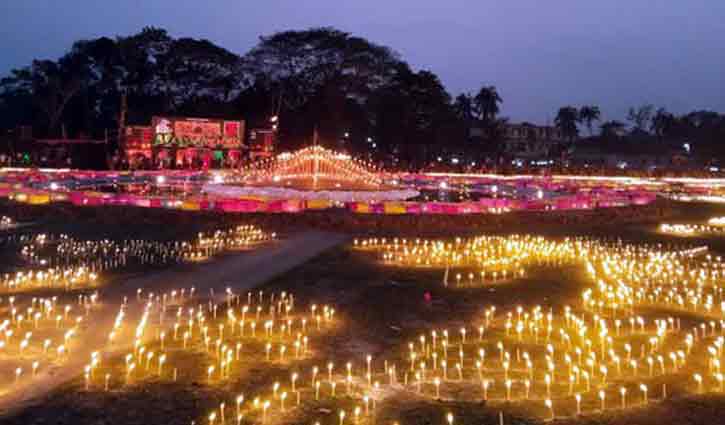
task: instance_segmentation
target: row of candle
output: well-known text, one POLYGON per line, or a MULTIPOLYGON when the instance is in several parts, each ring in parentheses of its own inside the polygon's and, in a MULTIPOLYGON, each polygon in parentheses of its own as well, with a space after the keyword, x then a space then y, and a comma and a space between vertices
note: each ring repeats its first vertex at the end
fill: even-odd
POLYGON ((245 225, 216 231, 209 234, 199 233, 196 240, 189 242, 174 241, 170 242, 135 240, 112 241, 107 239, 101 240, 79 240, 64 234, 13 235, 6 237, 6 241, 19 247, 20 256, 30 265, 27 269, 5 274, 0 277, 0 291, 15 292, 38 288, 52 288, 73 289, 93 287, 97 286, 99 273, 126 267, 132 262, 147 266, 171 264, 187 261, 199 261, 227 250, 244 249, 275 239, 277 234, 265 232, 256 226, 245 225))

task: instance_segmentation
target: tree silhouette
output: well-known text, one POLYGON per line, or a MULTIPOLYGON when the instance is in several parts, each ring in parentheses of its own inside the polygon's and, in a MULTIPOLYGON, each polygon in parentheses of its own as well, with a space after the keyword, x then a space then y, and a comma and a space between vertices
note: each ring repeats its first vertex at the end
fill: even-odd
POLYGON ((607 139, 615 139, 619 137, 621 133, 623 133, 626 128, 626 124, 616 120, 613 120, 604 122, 600 127, 600 130, 602 138, 607 139))
POLYGON ((600 110, 598 106, 590 105, 585 105, 580 108, 579 113, 579 118, 586 126, 588 129, 590 137, 593 135, 593 122, 599 121, 601 114, 600 110))
POLYGON ((628 112, 627 119, 629 121, 633 124, 633 133, 646 133, 653 115, 654 106, 650 104, 646 104, 636 108, 630 108, 628 112))
POLYGON ((500 107, 499 106, 503 101, 495 86, 483 86, 474 98, 476 108, 480 115, 481 120, 485 123, 492 123, 500 111, 500 107))
POLYGON ((565 138, 567 138, 571 143, 578 135, 578 129, 577 125, 580 121, 580 117, 577 108, 570 106, 566 106, 561 108, 560 108, 555 119, 555 124, 561 131, 565 138))
POLYGON ((674 127, 675 123, 675 119, 674 115, 666 111, 666 109, 661 107, 655 113, 651 120, 650 127, 651 131, 660 139, 661 139, 674 127))

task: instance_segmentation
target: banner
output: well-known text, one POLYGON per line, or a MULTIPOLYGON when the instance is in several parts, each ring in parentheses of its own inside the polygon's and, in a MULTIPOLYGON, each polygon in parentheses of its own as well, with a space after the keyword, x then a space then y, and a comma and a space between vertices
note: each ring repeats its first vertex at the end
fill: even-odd
POLYGON ((190 118, 152 117, 152 127, 154 134, 153 145, 158 146, 172 145, 182 147, 214 148, 219 147, 234 149, 242 147, 244 135, 244 121, 228 121, 212 119, 190 118))

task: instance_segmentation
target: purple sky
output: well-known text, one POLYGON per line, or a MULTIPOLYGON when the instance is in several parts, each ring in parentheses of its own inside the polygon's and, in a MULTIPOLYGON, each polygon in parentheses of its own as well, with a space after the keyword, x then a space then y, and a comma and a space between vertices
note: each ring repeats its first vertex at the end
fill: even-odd
POLYGON ((393 48, 416 69, 429 69, 439 75, 453 96, 462 91, 473 91, 483 83, 496 85, 504 98, 502 113, 514 119, 543 123, 551 120, 560 105, 600 104, 605 119, 623 119, 629 106, 652 103, 678 113, 696 109, 710 109, 725 112, 725 0, 296 0, 1 0, 0 5, 0 75, 6 74, 11 68, 28 64, 34 58, 58 58, 76 39, 131 34, 150 24, 165 28, 175 37, 185 36, 208 39, 236 53, 245 53, 261 35, 284 29, 302 29, 314 26, 334 26, 393 48))

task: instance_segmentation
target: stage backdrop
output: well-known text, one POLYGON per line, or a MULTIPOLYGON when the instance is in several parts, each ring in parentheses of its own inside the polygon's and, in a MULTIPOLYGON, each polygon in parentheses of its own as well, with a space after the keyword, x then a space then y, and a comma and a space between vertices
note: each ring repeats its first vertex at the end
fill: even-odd
POLYGON ((154 132, 154 146, 174 145, 180 147, 214 148, 219 147, 230 149, 240 149, 244 143, 245 123, 242 119, 237 121, 198 118, 186 118, 153 116, 152 121, 152 128, 154 132))

